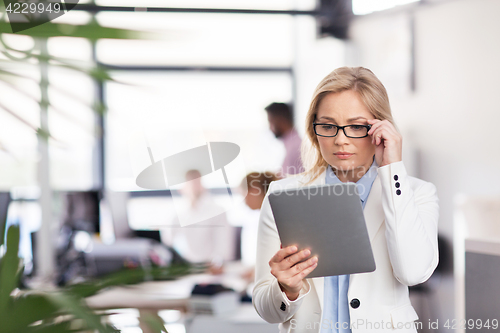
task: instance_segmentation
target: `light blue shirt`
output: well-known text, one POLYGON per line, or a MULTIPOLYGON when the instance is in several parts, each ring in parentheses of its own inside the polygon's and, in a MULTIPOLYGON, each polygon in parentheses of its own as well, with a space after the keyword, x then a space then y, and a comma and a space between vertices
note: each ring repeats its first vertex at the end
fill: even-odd
MULTIPOLYGON (((324 278, 324 297, 323 320, 321 324, 321 333, 331 332, 350 333, 349 301, 347 296, 349 285, 349 275, 341 275, 339 276, 329 276, 324 278)), ((378 166, 374 160, 369 170, 356 183, 363 210, 374 181, 378 174, 377 170, 378 166)), ((335 174, 329 165, 326 172, 325 184, 337 184, 341 182, 335 174)))

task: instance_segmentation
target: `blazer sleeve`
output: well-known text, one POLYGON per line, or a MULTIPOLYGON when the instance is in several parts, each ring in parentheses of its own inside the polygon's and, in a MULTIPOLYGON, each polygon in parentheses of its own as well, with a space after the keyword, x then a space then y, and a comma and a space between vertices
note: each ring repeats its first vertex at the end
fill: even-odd
POLYGON ((280 248, 280 241, 276 226, 268 198, 268 194, 272 192, 273 188, 276 183, 272 182, 270 186, 268 193, 265 198, 262 205, 259 221, 257 244, 257 249, 255 279, 255 284, 252 298, 254 307, 260 316, 269 323, 282 323, 290 320, 300 307, 303 299, 310 291, 310 285, 305 279, 302 288, 297 299, 293 301, 289 300, 284 292, 281 291, 278 281, 271 273, 269 263, 270 260, 280 248))
POLYGON ((393 269, 393 273, 396 279, 403 284, 409 286, 425 282, 433 273, 438 263, 438 249, 437 238, 439 211, 437 192, 434 185, 408 176, 403 162, 397 162, 379 168, 378 172, 382 186, 382 203, 386 221, 386 237, 389 255, 393 269))

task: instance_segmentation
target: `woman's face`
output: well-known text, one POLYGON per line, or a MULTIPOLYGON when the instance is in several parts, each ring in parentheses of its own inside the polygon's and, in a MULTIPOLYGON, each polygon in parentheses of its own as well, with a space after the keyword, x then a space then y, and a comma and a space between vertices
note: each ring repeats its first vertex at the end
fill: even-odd
MULTIPOLYGON (((363 138, 350 138, 346 137, 343 131, 340 129, 335 137, 325 137, 317 136, 322 156, 327 163, 333 168, 340 180, 344 182, 349 181, 355 182, 360 179, 372 164, 375 151, 375 147, 371 142, 372 137, 368 136, 363 138)), ((368 125, 367 120, 375 118, 363 103, 357 93, 351 90, 347 90, 339 93, 331 93, 325 96, 319 104, 315 122, 331 124, 340 126, 351 125, 368 125)))

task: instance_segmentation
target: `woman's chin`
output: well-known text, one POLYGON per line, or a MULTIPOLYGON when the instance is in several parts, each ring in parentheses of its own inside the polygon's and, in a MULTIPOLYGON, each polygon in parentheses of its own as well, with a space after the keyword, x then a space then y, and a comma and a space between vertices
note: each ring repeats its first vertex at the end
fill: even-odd
POLYGON ((335 170, 341 171, 344 172, 352 171, 360 167, 354 164, 353 161, 343 160, 338 160, 336 161, 331 161, 333 162, 328 164, 335 170))

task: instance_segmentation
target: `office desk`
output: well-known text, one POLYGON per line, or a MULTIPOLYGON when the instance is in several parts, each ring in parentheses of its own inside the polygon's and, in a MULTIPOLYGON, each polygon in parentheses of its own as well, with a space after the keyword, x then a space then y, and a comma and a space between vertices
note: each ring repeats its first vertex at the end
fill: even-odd
POLYGON ((139 313, 138 320, 143 333, 153 333, 147 324, 146 318, 153 316, 158 317, 158 311, 167 309, 172 310, 178 310, 186 314, 188 310, 189 299, 193 284, 190 278, 184 278, 179 280, 169 281, 156 281, 144 282, 139 284, 116 287, 112 287, 86 299, 87 306, 97 310, 122 309, 137 309, 139 313))
POLYGON ((176 280, 170 281, 152 281, 131 285, 110 288, 88 298, 87 303, 89 307, 97 309, 124 308, 153 309, 182 309, 186 307, 193 288, 196 284, 203 284, 218 283, 233 289, 237 292, 241 292, 246 288, 247 284, 245 280, 241 278, 241 273, 246 269, 240 262, 229 262, 224 267, 224 273, 220 275, 198 274, 188 275, 176 280))
POLYGON ((183 311, 187 311, 188 302, 193 285, 191 281, 187 280, 178 280, 174 281, 157 281, 145 282, 135 285, 115 287, 103 291, 86 299, 87 305, 92 308, 97 309, 130 308, 134 308, 146 310, 177 309, 183 311))
MULTIPOLYGON (((225 267, 225 272, 221 275, 211 275, 205 274, 189 275, 173 281, 151 281, 138 284, 110 288, 86 299, 87 305, 94 309, 116 309, 125 308, 138 309, 140 315, 139 322, 144 315, 156 315, 159 310, 173 309, 182 311, 189 319, 187 326, 187 333, 210 332, 277 332, 277 324, 269 324, 259 317, 252 305, 248 303, 243 304, 231 314, 223 316, 201 315, 189 314, 189 299, 194 285, 201 283, 219 283, 241 293, 246 287, 247 283, 240 277, 243 267, 238 263, 231 263, 225 267)), ((148 332, 147 326, 140 324, 144 333, 148 332)))

